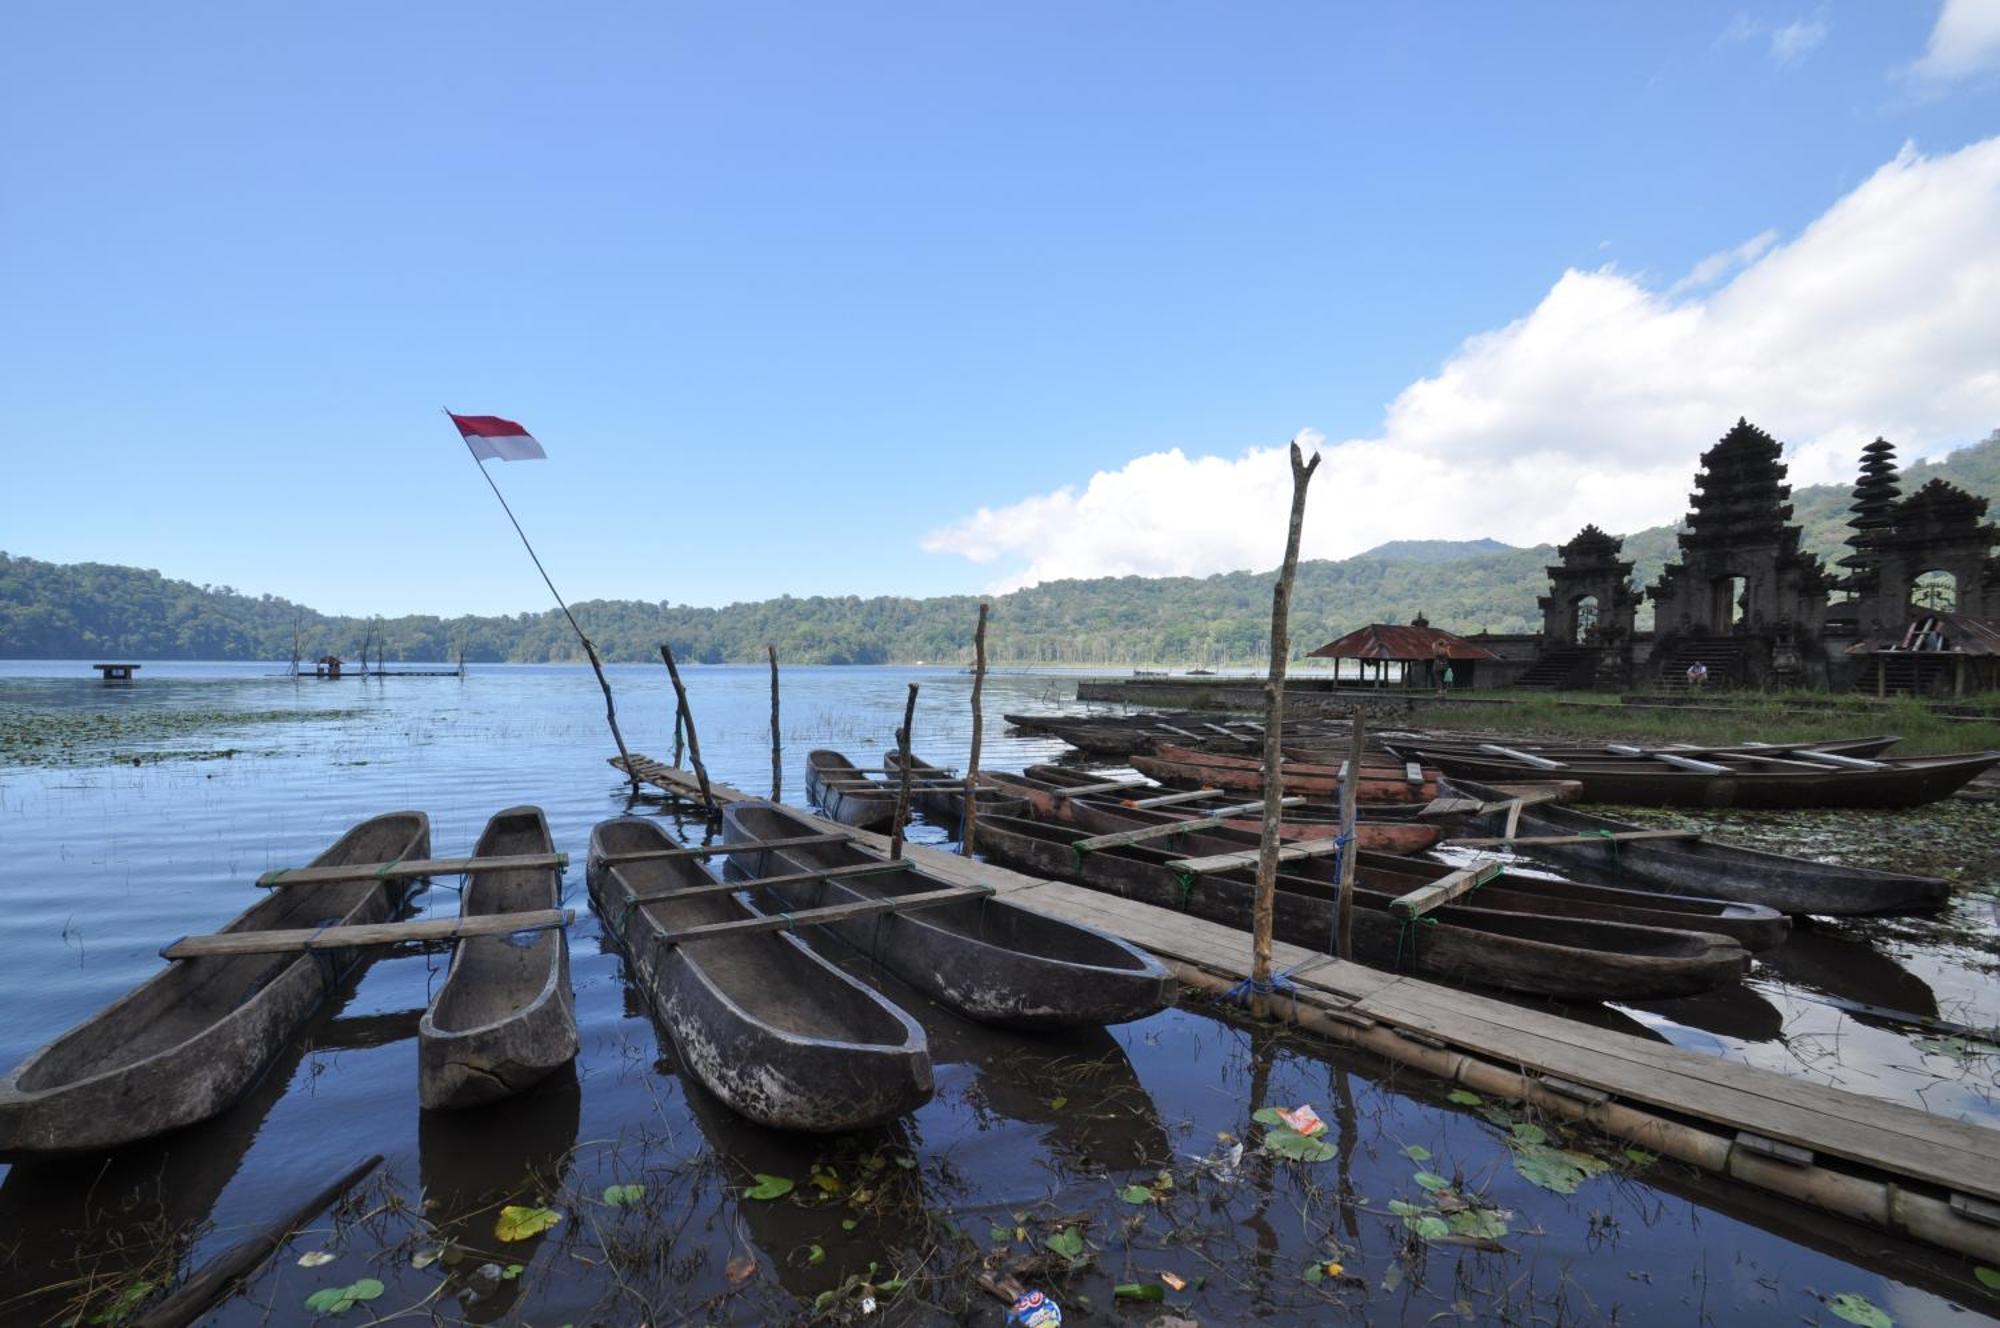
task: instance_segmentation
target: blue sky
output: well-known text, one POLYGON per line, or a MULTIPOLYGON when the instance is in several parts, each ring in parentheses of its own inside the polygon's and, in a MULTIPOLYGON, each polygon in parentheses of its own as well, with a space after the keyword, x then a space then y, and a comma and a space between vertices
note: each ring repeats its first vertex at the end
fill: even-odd
MULTIPOLYGON (((1775 280, 1781 309, 1882 247, 1807 248, 1813 227, 1874 181, 1887 209, 1953 191, 1931 223, 1956 249, 1912 235, 1890 288, 1956 283, 1996 258, 1987 162, 1968 153, 2000 131, 1988 0, 1954 0, 1963 32, 1936 34, 1938 5, 552 5, 9 5, 0 27, 0 549, 53 560, 119 561, 347 612, 539 610, 546 596, 438 408, 514 416, 540 436, 551 459, 494 468, 565 594, 714 603, 786 593, 944 593, 1103 570, 1206 571, 1275 563, 1284 534, 1262 477, 1218 497, 1302 426, 1329 440, 1307 552, 1344 554, 1390 534, 1547 538, 1543 526, 1602 503, 1614 529, 1672 516, 1698 452, 1742 412, 1827 457, 1889 428, 1912 453, 1972 442, 2000 424, 1975 366, 1942 365, 1936 382, 1885 381, 1824 416, 1811 382, 1761 386, 1815 358, 1808 328, 1773 336, 1739 313, 1731 372, 1704 370, 1686 417, 1633 425, 1591 385, 1546 383, 1522 435, 1496 442, 1425 407, 1430 432, 1401 447, 1407 417, 1512 328, 1636 290, 1649 319, 1615 321, 1638 365, 1658 327, 1775 280), (1775 234, 1691 284, 1697 263, 1775 234), (1182 540, 1182 525, 1206 510, 1215 530, 1182 540)), ((1907 353, 1928 365, 1968 334, 1963 321, 1923 331, 1907 353)), ((1539 376, 1506 360, 1506 393, 1539 376)))

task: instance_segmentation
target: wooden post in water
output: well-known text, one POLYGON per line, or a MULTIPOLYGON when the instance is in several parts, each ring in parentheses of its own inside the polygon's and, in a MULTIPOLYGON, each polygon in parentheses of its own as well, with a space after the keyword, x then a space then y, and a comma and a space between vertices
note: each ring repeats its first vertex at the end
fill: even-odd
POLYGON ((1336 953, 1341 960, 1351 960, 1353 897, 1358 845, 1356 837, 1357 793, 1365 746, 1363 710, 1357 705, 1350 714, 1351 734, 1346 776, 1341 782, 1340 832, 1348 841, 1340 857, 1336 922, 1336 953))
POLYGON ((684 721, 678 702, 675 707, 674 728, 674 746, 672 762, 674 768, 680 768, 684 757, 685 745, 684 721))
MULTIPOLYGON (((1260 1018, 1268 1015, 1280 822, 1283 812, 1282 752, 1283 690, 1289 650, 1289 601, 1296 570, 1308 484, 1322 457, 1316 454, 1308 464, 1297 441, 1292 441, 1289 454, 1293 486, 1286 550, 1274 590, 1269 665, 1264 691, 1266 713, 1263 756, 1264 804, 1254 900, 1251 1011, 1260 1018)), ((1352 767, 1346 785, 1353 786, 1352 767)))
POLYGON ((899 778, 898 793, 893 820, 890 859, 901 860, 904 840, 904 832, 908 811, 911 776, 911 755, 913 715, 919 689, 918 684, 912 682, 909 686, 903 725, 897 732, 899 759, 899 778))
POLYGON ((771 801, 780 801, 782 788, 782 768, 780 710, 780 682, 774 644, 766 643, 770 669, 772 778, 771 801))
POLYGON ((983 732, 982 696, 986 659, 985 643, 989 604, 982 602, 979 607, 974 643, 975 654, 974 673, 971 696, 971 729, 961 826, 961 855, 969 857, 973 856, 976 833, 977 809, 976 799, 983 732))
POLYGON ((700 752, 694 724, 686 692, 669 645, 662 640, 659 648, 677 698, 677 734, 680 725, 684 723, 688 744, 688 753, 699 783, 705 814, 712 819, 717 810, 700 752))

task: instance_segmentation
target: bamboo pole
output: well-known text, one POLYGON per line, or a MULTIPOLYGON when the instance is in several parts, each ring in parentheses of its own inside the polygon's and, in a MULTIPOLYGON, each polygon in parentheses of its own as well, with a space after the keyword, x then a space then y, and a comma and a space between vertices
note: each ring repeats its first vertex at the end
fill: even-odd
POLYGON ((778 666, 774 644, 767 643, 767 651, 770 673, 772 783, 771 800, 775 802, 781 800, 782 786, 782 767, 780 713, 780 686, 778 666))
POLYGON ((975 658, 971 700, 971 729, 968 762, 964 780, 964 795, 961 831, 961 855, 971 857, 974 852, 976 834, 979 767, 983 733, 982 693, 986 664, 986 633, 989 605, 983 602, 979 606, 974 642, 975 658))
MULTIPOLYGON (((641 792, 640 780, 630 769, 630 756, 617 723, 612 693, 596 648, 583 631, 553 583, 523 530, 484 464, 473 450, 470 439, 461 434, 469 455, 494 494, 530 555, 533 562, 585 650, 605 699, 608 723, 635 796, 641 792)), ((453 418, 446 409, 447 418, 453 418)))
POLYGON ((1293 486, 1285 556, 1274 588, 1269 667, 1264 692, 1266 710, 1264 750, 1264 806, 1259 848, 1253 921, 1252 989, 1251 1010, 1259 1017, 1267 1016, 1283 792, 1282 759, 1283 689, 1289 646, 1288 619, 1291 590, 1296 571, 1308 484, 1321 459, 1317 453, 1308 464, 1297 441, 1292 441, 1289 454, 1293 486))
POLYGON ((890 860, 900 860, 902 856, 905 824, 908 813, 911 775, 911 735, 915 705, 919 689, 918 683, 909 684, 903 725, 897 732, 900 771, 891 838, 890 860))
MULTIPOLYGON (((1341 786, 1341 832, 1347 841, 1346 851, 1340 856, 1339 893, 1336 915, 1336 953, 1343 961, 1352 959, 1352 925, 1354 880, 1358 850, 1356 839, 1359 776, 1343 779, 1341 786)), ((1365 746, 1365 725, 1363 712, 1357 704, 1350 716, 1350 754, 1347 769, 1358 772, 1365 746)))
POLYGON ((705 814, 712 820, 718 811, 700 752, 698 740, 686 691, 669 645, 663 641, 658 646, 677 697, 677 717, 685 726, 688 743, 688 753, 699 783, 705 814))

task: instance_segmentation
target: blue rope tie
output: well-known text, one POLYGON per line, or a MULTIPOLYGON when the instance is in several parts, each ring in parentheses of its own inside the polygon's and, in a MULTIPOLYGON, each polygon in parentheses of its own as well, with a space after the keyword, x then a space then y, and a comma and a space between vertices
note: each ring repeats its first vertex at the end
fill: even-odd
POLYGON ((1338 940, 1337 935, 1339 911, 1338 907, 1342 888, 1343 862, 1348 848, 1354 840, 1354 832, 1351 827, 1347 832, 1336 835, 1334 839, 1335 849, 1333 857, 1334 907, 1331 913, 1328 954, 1337 953, 1338 940))

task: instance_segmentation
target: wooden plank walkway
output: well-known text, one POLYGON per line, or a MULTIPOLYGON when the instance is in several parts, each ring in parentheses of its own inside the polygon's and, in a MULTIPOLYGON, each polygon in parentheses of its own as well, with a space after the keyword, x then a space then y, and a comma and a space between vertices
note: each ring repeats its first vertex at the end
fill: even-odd
MULTIPOLYGON (((1339 1015, 1371 1020, 1534 1075, 1553 1077, 1680 1118, 1696 1118, 1726 1137, 1749 1132, 1844 1161, 1852 1167, 2000 1203, 2000 1131, 1799 1078, 1598 1028, 1494 999, 1338 960, 1324 954, 1277 942, 1273 961, 1289 978, 1301 1000, 1339 1015)), ((1250 955, 1247 933, 1062 881, 1043 880, 920 846, 906 846, 906 853, 927 871, 952 884, 983 884, 1027 908, 1108 931, 1162 956, 1233 980, 1247 976, 1250 955)), ((642 779, 682 796, 699 797, 692 774, 634 758, 642 779)), ((857 842, 886 847, 888 838, 821 821, 824 828, 850 830, 857 842)), ((715 784, 717 802, 740 801, 749 795, 715 784)))

